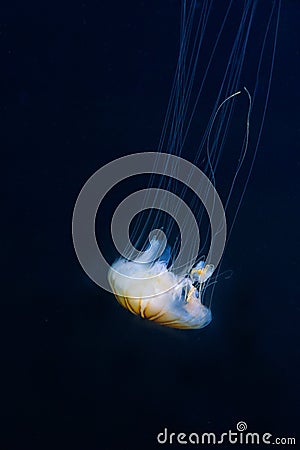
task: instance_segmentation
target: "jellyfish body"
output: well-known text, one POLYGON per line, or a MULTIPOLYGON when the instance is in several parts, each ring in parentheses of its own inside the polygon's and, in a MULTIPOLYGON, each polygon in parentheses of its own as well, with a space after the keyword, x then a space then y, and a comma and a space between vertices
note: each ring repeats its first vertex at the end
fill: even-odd
POLYGON ((197 329, 202 328, 209 324, 212 318, 210 309, 201 302, 201 295, 205 283, 214 271, 213 265, 206 265, 201 261, 193 267, 191 271, 184 276, 178 276, 168 269, 168 262, 160 260, 151 261, 151 257, 154 256, 155 249, 158 244, 154 238, 146 251, 148 260, 138 258, 132 261, 121 258, 111 266, 108 277, 111 287, 119 303, 132 313, 146 319, 169 327, 181 329, 197 329))
MULTIPOLYGON (((215 186, 216 174, 225 145, 237 95, 245 91, 248 98, 248 110, 245 119, 245 133, 233 156, 230 150, 229 160, 235 161, 231 176, 223 169, 223 177, 228 185, 224 199, 224 209, 226 213, 231 200, 241 166, 248 164, 244 169, 244 177, 237 193, 228 235, 230 235, 247 186, 260 141, 268 102, 273 70, 281 4, 281 0, 277 0, 267 7, 264 3, 258 8, 258 2, 254 0, 239 4, 231 1, 225 2, 222 22, 216 38, 210 46, 206 69, 202 72, 198 67, 199 56, 202 51, 206 27, 210 18, 212 3, 203 2, 203 7, 199 7, 199 2, 182 0, 181 28, 178 63, 157 153, 165 153, 180 156, 185 145, 194 114, 197 108, 206 79, 215 79, 214 64, 223 58, 224 47, 220 45, 225 32, 233 29, 226 64, 220 70, 220 76, 217 81, 216 100, 200 142, 188 157, 193 159, 195 165, 201 164, 201 168, 215 186), (253 107, 258 121, 257 131, 251 138, 251 153, 248 153, 250 112, 253 115, 253 107), (253 101, 247 88, 241 89, 242 78, 248 79, 248 73, 255 73, 252 83, 253 101), (265 22, 265 30, 258 44, 255 34, 252 30, 255 24, 260 29, 265 22), (247 52, 252 42, 258 53, 247 62, 247 52), (261 78, 265 79, 265 90, 259 95, 259 85, 261 78), (229 13, 233 9, 240 12, 240 20, 236 20, 236 14, 229 13), (202 81, 194 85, 198 72, 202 77, 202 81)), ((119 303, 133 314, 168 327, 183 329, 199 329, 209 324, 212 318, 210 307, 202 303, 207 282, 216 268, 202 261, 190 266, 185 273, 179 275, 173 271, 169 264, 170 259, 155 258, 155 250, 160 244, 156 239, 149 239, 150 244, 142 256, 120 258, 111 265, 108 274, 109 283, 119 303)), ((147 216, 140 214, 129 240, 136 244, 136 248, 142 248, 151 229, 165 229, 168 243, 174 232, 173 224, 159 211, 159 204, 155 204, 150 211, 147 205, 147 216)), ((174 175, 162 177, 158 187, 165 190, 172 188, 178 191, 181 199, 187 197, 189 206, 195 208, 197 201, 187 195, 187 190, 168 178, 172 176, 175 180, 178 173, 178 164, 169 161, 165 164, 173 169, 174 175)), ((202 226, 203 210, 199 207, 195 216, 197 224, 202 226)), ((202 247, 197 254, 208 254, 204 247, 209 235, 209 229, 202 247)), ((219 262, 213 261, 217 269, 213 277, 216 281, 220 270, 219 262)), ((191 241, 191 247, 195 245, 195 236, 192 230, 188 230, 191 241)), ((171 253, 176 254, 177 239, 171 253)), ((186 180, 191 179, 193 173, 187 173, 186 180)), ((155 178, 150 181, 152 189, 155 178)), ((165 197, 167 205, 170 197, 165 197)), ((155 175, 156 165, 152 170, 155 175)), ((199 185, 200 192, 203 186, 199 185)))

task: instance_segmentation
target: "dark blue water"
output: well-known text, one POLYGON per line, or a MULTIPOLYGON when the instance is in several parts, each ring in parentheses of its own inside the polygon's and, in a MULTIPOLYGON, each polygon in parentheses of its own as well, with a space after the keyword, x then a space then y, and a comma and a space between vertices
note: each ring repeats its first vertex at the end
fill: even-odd
MULTIPOLYGON (((296 436, 299 419, 299 283, 299 81, 300 77, 299 42, 300 2, 283 1, 269 108, 255 166, 223 263, 223 270, 231 269, 234 275, 228 280, 220 280, 213 295, 213 323, 199 332, 182 332, 161 328, 134 317, 120 307, 111 295, 100 290, 83 272, 74 253, 71 237, 71 220, 74 203, 83 184, 96 169, 115 158, 132 152, 155 150, 161 130, 177 56, 180 9, 178 1, 86 2, 2 2, 0 9, 0 119, 2 175, 2 288, 1 293, 3 390, 0 448, 6 450, 23 448, 106 449, 157 448, 156 435, 165 427, 174 432, 225 432, 241 420, 247 422, 249 430, 281 437, 296 436)), ((232 168, 232 160, 224 157, 222 171, 232 168)), ((109 230, 99 230, 104 247, 109 230)))

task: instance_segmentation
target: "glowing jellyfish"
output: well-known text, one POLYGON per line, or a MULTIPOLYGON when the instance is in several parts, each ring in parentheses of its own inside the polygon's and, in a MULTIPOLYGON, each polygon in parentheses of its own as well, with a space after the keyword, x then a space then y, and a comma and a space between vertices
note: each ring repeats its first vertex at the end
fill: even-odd
MULTIPOLYGON (((213 2, 209 1, 200 2, 183 0, 182 5, 179 58, 173 87, 158 151, 166 150, 171 155, 181 155, 187 136, 206 78, 212 75, 210 71, 218 46, 222 45, 223 34, 231 15, 239 14, 228 59, 219 66, 218 70, 223 72, 222 80, 212 113, 194 161, 198 164, 204 149, 206 160, 203 169, 215 183, 215 174, 223 148, 233 109, 234 97, 241 93, 240 86, 245 58, 247 59, 247 46, 257 42, 256 58, 251 57, 252 67, 255 67, 256 78, 252 92, 253 98, 245 87, 249 101, 247 118, 243 120, 245 126, 245 133, 238 157, 236 166, 224 207, 226 211, 238 175, 246 156, 249 139, 249 116, 256 101, 261 73, 268 66, 268 76, 260 115, 260 123, 253 147, 253 151, 229 231, 230 233, 243 197, 258 147, 266 111, 273 68, 280 8, 280 2, 273 2, 259 12, 258 24, 254 22, 259 2, 254 0, 244 1, 242 7, 231 0, 223 11, 224 15, 214 41, 210 46, 211 52, 200 83, 196 80, 198 63, 201 64, 201 52, 205 42, 206 29, 209 25, 213 2), (257 26, 262 27, 261 13, 265 18, 263 35, 253 40, 257 26), (271 61, 264 66, 264 59, 271 61), (213 140, 211 133, 215 127, 213 140)), ((158 249, 161 245, 160 239, 155 237, 149 239, 147 247, 144 243, 149 229, 158 228, 163 229, 169 239, 173 226, 163 218, 163 226, 159 222, 161 214, 158 210, 138 219, 133 232, 133 240, 142 242, 143 250, 139 256, 132 258, 132 253, 128 252, 128 257, 120 258, 112 264, 108 277, 111 286, 119 303, 132 313, 166 326, 184 329, 202 328, 211 321, 210 305, 203 304, 203 294, 208 281, 213 274, 216 267, 203 259, 197 260, 183 275, 177 276, 169 266, 172 259, 172 250, 165 250, 162 256, 158 257, 158 249)), ((172 189, 172 182, 165 177, 160 183, 159 187, 172 189)), ((190 241, 192 245, 194 235, 190 234, 190 241)), ((174 176, 176 179, 176 164, 174 164, 174 176)), ((197 217, 200 224, 202 218, 197 217)), ((182 198, 185 193, 183 187, 182 198)))
POLYGON ((109 273, 109 280, 113 290, 123 293, 115 295, 120 304, 134 314, 166 326, 183 329, 202 328, 211 321, 211 311, 201 301, 202 288, 207 280, 212 274, 214 269, 213 265, 206 265, 201 260, 184 278, 176 276, 172 271, 168 270, 167 262, 154 259, 156 248, 160 243, 154 238, 145 251, 145 255, 133 261, 121 259, 115 263, 109 273))

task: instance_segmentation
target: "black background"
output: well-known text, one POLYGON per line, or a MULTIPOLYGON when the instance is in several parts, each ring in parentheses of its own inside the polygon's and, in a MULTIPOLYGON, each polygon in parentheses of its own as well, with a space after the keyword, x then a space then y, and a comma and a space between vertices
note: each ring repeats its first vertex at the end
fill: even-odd
POLYGON ((295 436, 297 432, 297 391, 299 380, 299 223, 299 41, 300 5, 298 1, 283 1, 273 82, 265 127, 253 174, 222 267, 234 270, 230 280, 221 280, 215 290, 213 308, 214 319, 210 326, 195 333, 164 329, 136 318, 122 309, 110 294, 106 294, 90 281, 80 267, 73 249, 71 237, 71 220, 74 203, 83 184, 94 171, 114 158, 130 153, 155 149, 163 120, 177 57, 180 8, 179 1, 82 2, 2 2, 0 10, 0 103, 2 222, 1 254, 3 279, 1 293, 2 344, 1 371, 4 376, 2 384, 0 448, 54 448, 107 449, 156 448, 156 436, 164 427, 177 432, 221 432, 234 429, 239 420, 247 421, 249 431, 271 432, 274 436, 295 436))

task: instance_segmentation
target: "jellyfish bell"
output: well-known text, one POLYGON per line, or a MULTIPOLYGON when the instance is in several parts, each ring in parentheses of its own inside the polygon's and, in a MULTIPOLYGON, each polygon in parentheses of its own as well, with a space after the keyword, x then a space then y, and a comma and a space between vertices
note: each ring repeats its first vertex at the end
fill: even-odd
POLYGON ((209 324, 212 318, 210 309, 205 306, 201 300, 202 291, 205 283, 212 274, 214 269, 213 265, 205 265, 202 260, 197 264, 184 276, 175 275, 168 267, 169 261, 164 258, 155 259, 155 254, 160 244, 159 240, 154 237, 145 251, 145 255, 132 261, 121 258, 114 262, 109 271, 108 278, 111 287, 119 303, 130 312, 143 318, 170 327, 180 329, 200 329, 209 324))

